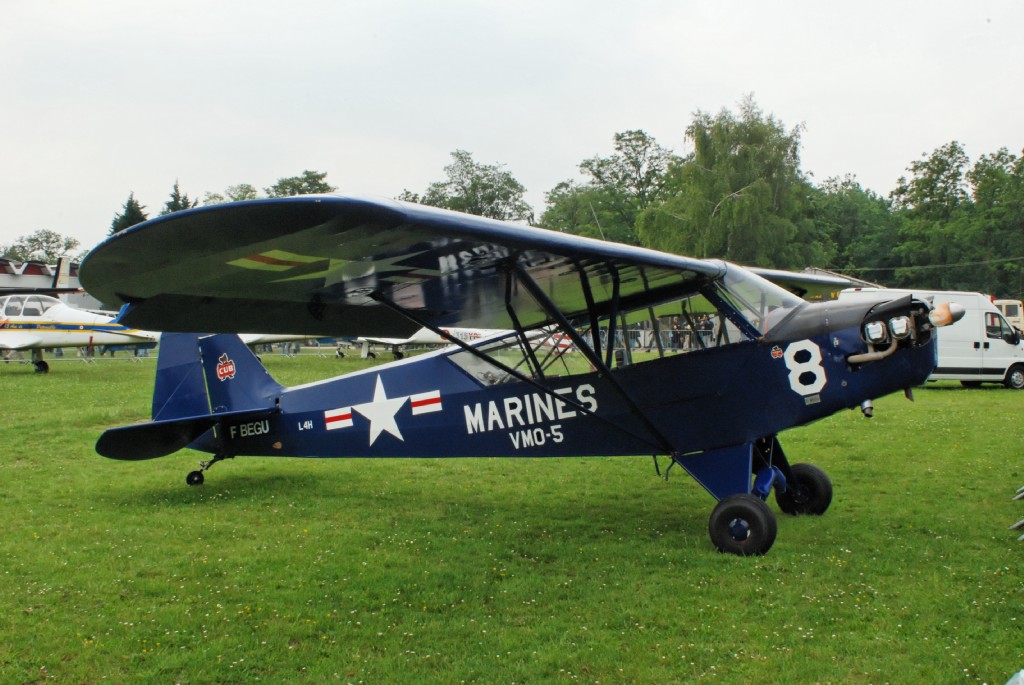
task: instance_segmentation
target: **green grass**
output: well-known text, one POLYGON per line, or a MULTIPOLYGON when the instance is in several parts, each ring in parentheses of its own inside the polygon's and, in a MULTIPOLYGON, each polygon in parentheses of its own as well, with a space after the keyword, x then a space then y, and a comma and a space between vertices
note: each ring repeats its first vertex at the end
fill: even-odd
MULTIPOLYGON (((94 443, 102 429, 147 417, 154 360, 142 364, 55 362, 49 376, 35 376, 28 365, 0 365, 4 430, 0 616, 0 683, 68 682, 659 683, 685 682, 830 683, 1001 683, 1024 666, 1022 545, 1008 525, 1024 515, 1024 504, 1009 499, 1024 479, 1021 410, 1024 394, 991 387, 968 391, 950 383, 918 389, 915 404, 896 396, 879 400, 872 421, 850 411, 782 436, 791 459, 820 464, 834 479, 835 503, 822 518, 780 516, 778 541, 767 557, 743 559, 713 552, 705 530, 713 499, 676 469, 669 483, 654 476, 650 458, 525 460, 309 460, 239 459, 216 465, 201 488, 186 488, 183 477, 203 455, 188 452, 139 464, 109 461, 94 454, 94 443)), ((267 356, 265 362, 278 380, 292 384, 325 376, 359 361, 267 356)))

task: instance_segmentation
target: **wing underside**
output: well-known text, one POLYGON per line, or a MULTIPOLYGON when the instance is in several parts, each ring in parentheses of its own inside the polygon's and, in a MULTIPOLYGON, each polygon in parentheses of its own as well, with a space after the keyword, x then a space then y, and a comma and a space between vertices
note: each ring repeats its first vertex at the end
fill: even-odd
POLYGON ((127 324, 150 330, 250 332, 408 337, 420 327, 403 312, 431 325, 488 328, 534 327, 551 323, 551 308, 538 303, 538 293, 567 318, 611 314, 621 309, 651 306, 691 293, 722 273, 723 265, 394 201, 327 196, 302 196, 205 207, 161 217, 112 237, 95 249, 82 264, 79 278, 88 291, 109 306, 131 305, 121 319, 127 324))

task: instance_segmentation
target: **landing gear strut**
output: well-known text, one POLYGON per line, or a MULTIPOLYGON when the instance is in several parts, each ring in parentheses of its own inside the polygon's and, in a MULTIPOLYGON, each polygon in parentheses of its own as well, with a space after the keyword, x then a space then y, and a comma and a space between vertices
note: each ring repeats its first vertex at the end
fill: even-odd
MULTIPOLYGON (((774 481, 775 498, 780 510, 784 513, 792 515, 823 515, 831 504, 833 493, 831 481, 825 472, 817 466, 807 463, 798 463, 790 465, 776 436, 758 441, 755 453, 761 458, 762 470, 775 469, 783 478, 774 481)), ((771 486, 758 490, 755 483, 755 492, 763 499, 767 499, 771 486)))
POLYGON ((45 360, 43 354, 43 350, 39 349, 32 349, 32 362, 35 368, 35 373, 40 374, 48 373, 49 369, 49 365, 45 360))
POLYGON ((204 472, 210 468, 214 464, 225 459, 233 458, 233 455, 222 454, 218 453, 211 460, 200 462, 200 468, 189 473, 186 478, 187 485, 192 486, 202 485, 204 482, 204 472))

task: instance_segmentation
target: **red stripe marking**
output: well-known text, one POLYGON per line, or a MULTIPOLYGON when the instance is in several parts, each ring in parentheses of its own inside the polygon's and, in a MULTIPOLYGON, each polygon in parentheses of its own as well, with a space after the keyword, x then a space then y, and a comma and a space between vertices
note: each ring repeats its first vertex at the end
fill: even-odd
POLYGON ((417 408, 434 404, 441 404, 441 396, 418 400, 411 403, 411 407, 417 408))
POLYGON ((285 260, 271 257, 261 254, 257 254, 246 258, 246 259, 271 265, 288 266, 301 266, 305 262, 285 260))
POLYGON ((325 417, 325 421, 329 424, 335 422, 351 420, 352 416, 351 411, 349 413, 331 417, 325 417))

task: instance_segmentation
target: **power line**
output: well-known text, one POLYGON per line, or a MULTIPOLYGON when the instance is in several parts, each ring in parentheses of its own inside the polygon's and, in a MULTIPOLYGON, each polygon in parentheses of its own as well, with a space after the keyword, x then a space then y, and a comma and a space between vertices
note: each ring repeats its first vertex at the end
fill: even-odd
POLYGON ((848 272, 856 272, 889 271, 899 269, 935 269, 961 267, 1014 262, 1020 262, 1024 261, 1024 257, 1016 257, 1014 258, 1004 258, 969 262, 929 265, 899 265, 887 267, 866 267, 844 268, 841 271, 848 272))

